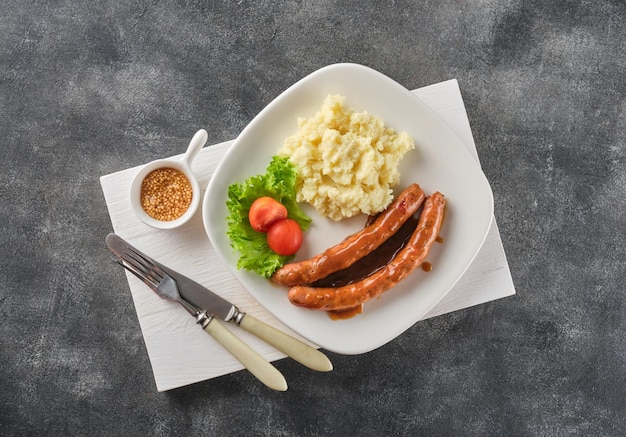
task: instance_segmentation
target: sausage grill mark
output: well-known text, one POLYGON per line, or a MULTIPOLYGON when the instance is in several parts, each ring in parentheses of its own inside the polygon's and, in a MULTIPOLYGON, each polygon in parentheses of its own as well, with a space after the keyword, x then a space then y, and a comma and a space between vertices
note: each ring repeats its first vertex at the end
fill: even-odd
POLYGON ((400 228, 419 208, 424 200, 424 192, 418 184, 412 184, 403 191, 386 210, 379 215, 372 224, 368 225, 362 230, 348 237, 340 243, 328 249, 322 253, 312 258, 298 262, 290 263, 285 265, 274 273, 273 280, 281 285, 289 286, 309 284, 326 277, 330 274, 347 268, 376 249, 384 242, 396 233, 400 228))
POLYGON ((348 285, 340 287, 314 287, 301 285, 292 287, 289 291, 288 296, 291 302, 295 305, 318 310, 333 311, 353 308, 388 290, 402 280, 418 266, 422 263, 438 236, 444 216, 445 206, 445 198, 441 193, 437 192, 426 199, 418 224, 406 245, 389 264, 366 278, 348 285))

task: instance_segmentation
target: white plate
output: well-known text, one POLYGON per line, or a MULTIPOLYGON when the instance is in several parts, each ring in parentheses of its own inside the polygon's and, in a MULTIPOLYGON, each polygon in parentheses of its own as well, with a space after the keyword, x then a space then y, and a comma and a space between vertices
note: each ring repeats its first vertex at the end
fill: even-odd
MULTIPOLYGON (((227 153, 210 180, 203 203, 203 222, 210 240, 233 274, 254 298, 286 326, 324 349, 343 354, 356 354, 368 352, 390 341, 414 324, 445 296, 468 268, 482 245, 489 229, 493 212, 493 199, 489 184, 477 163, 461 142, 426 105, 404 87, 375 70, 357 64, 336 64, 318 70, 290 87, 260 112, 242 132, 227 153), (416 148, 405 155, 400 167, 401 181, 395 193, 415 181, 428 193, 439 190, 447 197, 447 214, 441 233, 443 244, 436 244, 427 258, 434 268, 427 273, 418 268, 402 282, 379 297, 365 304, 363 313, 346 320, 331 320, 325 312, 313 311, 294 306, 287 300, 287 289, 278 287, 254 273, 236 270, 238 254, 234 253, 226 233, 228 212, 226 204, 228 186, 264 172, 272 157, 281 147, 285 138, 297 132, 297 116, 310 117, 317 112, 328 94, 346 95, 346 105, 379 117, 398 132, 405 131, 415 139, 416 148)), ((312 256, 362 228, 365 218, 357 217, 337 223, 319 216, 310 208, 304 208, 314 221, 305 236, 306 242, 298 255, 298 259, 312 256)))

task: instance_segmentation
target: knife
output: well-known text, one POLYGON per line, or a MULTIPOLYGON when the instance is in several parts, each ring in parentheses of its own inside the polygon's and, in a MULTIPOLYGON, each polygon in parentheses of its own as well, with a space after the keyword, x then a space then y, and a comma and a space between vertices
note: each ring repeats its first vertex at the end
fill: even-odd
POLYGON ((295 338, 259 320, 251 315, 241 311, 233 304, 198 283, 179 273, 161 265, 161 268, 177 281, 184 298, 192 301, 219 319, 237 324, 243 329, 253 334, 308 368, 318 371, 330 371, 333 367, 329 359, 322 352, 295 338))
POLYGON ((152 259, 126 242, 115 234, 109 234, 106 239, 106 243, 110 250, 119 257, 118 263, 141 280, 161 298, 179 303, 195 318, 197 323, 221 345, 233 355, 240 363, 269 388, 280 391, 287 391, 287 384, 283 375, 263 357, 242 341, 227 329, 214 317, 191 302, 184 299, 181 295, 177 282, 157 265, 152 259))
MULTIPOLYGON (((233 304, 207 288, 180 273, 173 270, 155 260, 150 260, 159 267, 176 281, 180 293, 185 300, 193 303, 213 316, 227 322, 234 323, 268 343, 296 361, 313 370, 320 371, 330 371, 333 367, 328 357, 318 350, 299 340, 257 319, 251 315, 241 311, 233 304)), ((114 253, 119 252, 121 245, 129 245, 125 241, 115 234, 110 234, 107 238, 107 243, 114 253)))

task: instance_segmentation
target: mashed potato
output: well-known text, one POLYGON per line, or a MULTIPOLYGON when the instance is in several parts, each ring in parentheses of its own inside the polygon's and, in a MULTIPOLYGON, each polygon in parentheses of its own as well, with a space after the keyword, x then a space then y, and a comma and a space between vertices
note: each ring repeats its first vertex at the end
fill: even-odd
POLYGON ((318 113, 310 119, 298 118, 298 133, 286 139, 279 154, 289 156, 292 163, 298 167, 297 200, 310 203, 320 214, 336 221, 362 213, 370 215, 383 211, 393 199, 392 189, 399 181, 398 163, 404 155, 415 147, 413 139, 405 133, 396 134, 394 130, 385 127, 383 121, 365 112, 358 112, 344 106, 345 97, 338 95, 328 95, 318 113))

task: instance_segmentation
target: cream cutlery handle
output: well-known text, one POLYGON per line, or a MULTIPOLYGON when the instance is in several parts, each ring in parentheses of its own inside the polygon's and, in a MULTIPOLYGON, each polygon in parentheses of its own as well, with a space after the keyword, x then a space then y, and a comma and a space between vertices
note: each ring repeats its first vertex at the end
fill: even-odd
POLYGON ((208 333, 236 358, 256 377, 268 387, 278 391, 287 391, 287 384, 285 378, 275 367, 233 334, 216 319, 213 318, 203 329, 208 333))
POLYGON ((331 361, 322 352, 279 330, 260 321, 249 314, 245 314, 239 324, 244 329, 260 338, 300 363, 314 370, 321 371, 330 371, 333 367, 331 361))

